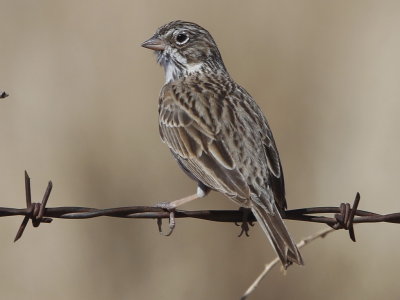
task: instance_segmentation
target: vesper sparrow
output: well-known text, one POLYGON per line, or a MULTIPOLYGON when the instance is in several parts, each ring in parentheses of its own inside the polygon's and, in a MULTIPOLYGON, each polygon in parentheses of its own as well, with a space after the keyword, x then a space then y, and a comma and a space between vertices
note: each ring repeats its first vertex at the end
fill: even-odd
POLYGON ((176 160, 185 173, 198 183, 197 194, 169 203, 172 208, 197 198, 203 197, 211 190, 219 191, 242 207, 250 208, 279 256, 285 268, 293 262, 302 265, 303 261, 298 249, 289 234, 281 217, 286 207, 284 179, 278 152, 266 118, 259 107, 249 93, 232 79, 227 71, 215 42, 209 32, 197 24, 181 21, 173 21, 159 28, 153 36, 141 45, 155 51, 158 61, 164 68, 166 80, 159 98, 159 129, 162 140, 167 144, 176 160))

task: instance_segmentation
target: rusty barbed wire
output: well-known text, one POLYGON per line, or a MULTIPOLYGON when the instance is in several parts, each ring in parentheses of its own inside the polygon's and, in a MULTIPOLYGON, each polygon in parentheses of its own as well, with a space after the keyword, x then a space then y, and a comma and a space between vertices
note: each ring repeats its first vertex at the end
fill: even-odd
MULTIPOLYGON (((49 182, 41 203, 32 203, 31 196, 30 178, 25 170, 26 208, 19 209, 15 208, 0 207, 0 217, 15 216, 24 216, 14 241, 17 241, 22 235, 29 221, 32 220, 32 226, 37 227, 42 223, 50 223, 54 218, 69 219, 85 219, 99 217, 103 216, 121 218, 152 219, 157 219, 160 233, 161 219, 169 219, 170 224, 175 224, 175 218, 193 218, 217 222, 250 223, 256 221, 252 214, 248 215, 242 210, 211 210, 189 211, 181 210, 167 211, 160 207, 148 206, 137 206, 110 208, 102 209, 86 207, 58 207, 46 208, 53 185, 51 181, 49 182)), ((287 210, 282 217, 285 219, 326 224, 335 229, 344 229, 349 231, 350 238, 355 242, 355 237, 353 225, 357 223, 370 223, 377 222, 400 223, 400 213, 384 214, 384 215, 357 209, 360 201, 360 195, 358 192, 352 206, 348 203, 343 203, 338 207, 315 207, 287 210), (334 214, 333 217, 322 216, 314 214, 334 214)), ((167 235, 171 233, 173 227, 170 226, 170 231, 167 235)))

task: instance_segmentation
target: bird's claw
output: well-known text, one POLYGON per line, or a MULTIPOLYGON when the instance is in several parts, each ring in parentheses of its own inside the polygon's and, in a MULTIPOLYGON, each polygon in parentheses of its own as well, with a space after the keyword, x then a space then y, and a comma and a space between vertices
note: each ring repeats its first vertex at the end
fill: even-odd
POLYGON ((160 234, 164 236, 170 236, 173 232, 175 228, 176 225, 175 220, 175 206, 173 205, 169 202, 162 202, 155 205, 155 206, 163 209, 168 211, 169 213, 169 229, 165 234, 164 231, 162 229, 162 218, 158 218, 157 221, 158 229, 160 234))
POLYGON ((250 229, 249 224, 252 228, 254 226, 254 222, 248 220, 249 214, 251 210, 247 208, 242 208, 242 207, 238 210, 243 212, 243 216, 241 224, 238 224, 236 221, 235 224, 236 226, 240 226, 241 227, 241 231, 238 236, 239 237, 241 237, 244 233, 248 238, 250 229))

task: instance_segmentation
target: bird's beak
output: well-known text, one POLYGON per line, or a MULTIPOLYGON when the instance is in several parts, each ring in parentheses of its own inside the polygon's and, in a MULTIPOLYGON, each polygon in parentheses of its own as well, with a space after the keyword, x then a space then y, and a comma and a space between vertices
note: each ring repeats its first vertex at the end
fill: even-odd
POLYGON ((141 46, 149 49, 157 51, 161 51, 165 50, 166 46, 165 42, 162 40, 154 36, 153 37, 147 40, 141 44, 141 46))

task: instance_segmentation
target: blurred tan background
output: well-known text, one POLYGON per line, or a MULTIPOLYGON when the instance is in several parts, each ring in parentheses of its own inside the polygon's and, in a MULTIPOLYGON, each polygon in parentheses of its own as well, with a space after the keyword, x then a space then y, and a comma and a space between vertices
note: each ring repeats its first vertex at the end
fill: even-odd
MULTIPOLYGON (((0 0, 0 89, 8 92, 11 97, 0 101, 0 206, 24 207, 23 171, 27 169, 31 175, 34 201, 40 201, 48 180, 53 180, 54 188, 48 206, 88 206, 101 208, 134 205, 151 205, 161 201, 170 201, 194 192, 195 186, 178 167, 158 135, 157 110, 158 93, 164 81, 163 70, 156 64, 154 54, 138 46, 161 25, 175 19, 194 21, 206 27, 216 39, 230 74, 253 95, 268 117, 280 151, 286 177, 289 208, 313 206, 335 206, 342 202, 351 202, 358 190, 362 196, 361 209, 385 213, 399 212, 400 128, 400 5, 399 1, 138 1, 26 1, 0 0)), ((13 239, 22 218, 0 218, 1 299, 237 299, 275 254, 258 227, 251 229, 251 238, 237 238, 240 229, 233 225, 194 220, 179 220, 174 234, 168 238, 159 236, 155 221, 100 218, 80 221, 58 220, 34 230, 30 225, 21 240, 14 244, 13 239)), ((305 268, 291 267, 286 277, 276 268, 250 299, 399 299, 400 226, 386 224, 364 224, 356 227, 357 243, 352 243, 346 232, 338 232, 309 246, 302 251, 306 264, 305 268)), ((185 209, 235 209, 234 203, 213 192, 208 198, 186 205, 185 209)), ((321 229, 323 225, 288 221, 288 228, 298 240, 321 229)))

